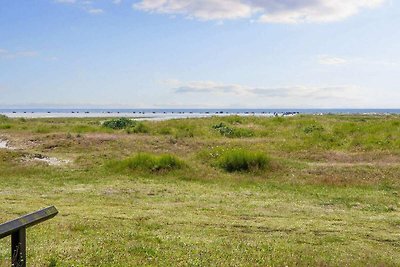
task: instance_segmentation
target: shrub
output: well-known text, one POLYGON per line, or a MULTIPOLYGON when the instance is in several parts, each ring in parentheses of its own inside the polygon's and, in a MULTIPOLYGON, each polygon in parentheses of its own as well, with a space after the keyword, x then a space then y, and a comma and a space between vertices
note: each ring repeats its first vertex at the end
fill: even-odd
POLYGON ((138 123, 132 127, 127 128, 127 132, 128 134, 135 133, 148 133, 149 131, 149 127, 143 123, 141 122, 138 123))
POLYGON ((221 122, 221 123, 212 126, 212 128, 219 132, 221 135, 232 138, 249 137, 255 136, 253 131, 249 129, 237 128, 232 128, 228 126, 221 122))
POLYGON ((111 119, 104 122, 103 121, 103 126, 109 128, 116 130, 121 129, 125 129, 129 127, 132 127, 136 125, 136 122, 130 119, 126 118, 119 118, 117 119, 111 119))
POLYGON ((119 171, 128 170, 137 170, 155 172, 166 172, 174 170, 183 168, 185 165, 183 161, 172 155, 161 155, 159 156, 146 153, 140 153, 132 157, 119 161, 113 161, 107 166, 119 171))

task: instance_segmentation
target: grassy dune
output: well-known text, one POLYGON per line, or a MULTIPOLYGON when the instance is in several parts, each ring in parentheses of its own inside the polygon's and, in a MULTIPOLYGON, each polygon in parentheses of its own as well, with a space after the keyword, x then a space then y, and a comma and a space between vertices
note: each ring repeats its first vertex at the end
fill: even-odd
MULTIPOLYGON (((0 140, 8 140, 13 150, 0 148, 0 222, 49 205, 56 205, 61 213, 53 219, 28 230, 28 263, 33 266, 400 266, 400 116, 320 116, 299 116, 287 118, 264 118, 232 116, 219 118, 173 120, 156 122, 110 123, 103 125, 104 119, 10 119, 0 116, 0 140), (62 160, 57 166, 35 159, 48 157, 62 160)), ((9 238, 0 240, 0 266, 9 266, 9 238)))

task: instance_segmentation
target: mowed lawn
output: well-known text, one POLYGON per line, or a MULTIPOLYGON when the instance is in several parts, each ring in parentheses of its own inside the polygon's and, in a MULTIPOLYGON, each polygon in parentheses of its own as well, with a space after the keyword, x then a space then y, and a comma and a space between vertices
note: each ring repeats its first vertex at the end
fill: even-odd
MULTIPOLYGON (((299 116, 284 118, 264 118, 235 116, 133 123, 122 127, 104 127, 104 119, 10 119, 0 116, 0 140, 8 141, 8 148, 0 148, 0 223, 50 205, 55 205, 60 213, 54 218, 28 230, 28 266, 400 266, 400 116, 339 116, 327 115, 322 116, 299 116), (234 170, 227 165, 239 168, 234 170)), ((10 238, 0 239, 0 266, 10 266, 10 238)))

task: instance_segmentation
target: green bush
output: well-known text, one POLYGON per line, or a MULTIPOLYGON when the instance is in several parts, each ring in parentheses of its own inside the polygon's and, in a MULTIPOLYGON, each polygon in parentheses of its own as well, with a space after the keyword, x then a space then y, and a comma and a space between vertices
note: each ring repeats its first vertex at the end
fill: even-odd
POLYGON ((235 138, 246 137, 250 137, 254 136, 254 132, 253 131, 249 129, 239 128, 233 128, 228 126, 221 122, 221 123, 212 126, 213 129, 217 131, 222 135, 226 137, 235 138))
POLYGON ((136 124, 136 122, 130 119, 126 118, 119 118, 117 119, 111 119, 104 122, 103 121, 103 126, 109 128, 116 130, 122 129, 126 129, 126 128, 135 126, 136 124))
POLYGON ((108 164, 108 167, 118 171, 131 170, 137 170, 155 172, 166 172, 174 170, 183 168, 185 165, 185 163, 176 157, 172 155, 159 155, 159 156, 146 153, 140 153, 132 157, 119 161, 114 161, 108 164))
POLYGON ((127 132, 128 134, 135 133, 148 133, 150 131, 149 127, 142 122, 140 122, 138 123, 132 127, 127 128, 127 132))

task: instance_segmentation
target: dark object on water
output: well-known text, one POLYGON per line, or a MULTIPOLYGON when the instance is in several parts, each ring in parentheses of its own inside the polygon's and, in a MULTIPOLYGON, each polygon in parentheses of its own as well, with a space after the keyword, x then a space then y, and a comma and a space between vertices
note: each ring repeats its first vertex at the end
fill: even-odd
POLYGON ((58 214, 58 210, 53 206, 51 206, 46 208, 23 216, 14 220, 1 224, 0 225, 0 239, 11 235, 11 262, 13 266, 26 267, 26 229, 30 227, 52 218, 58 214))

